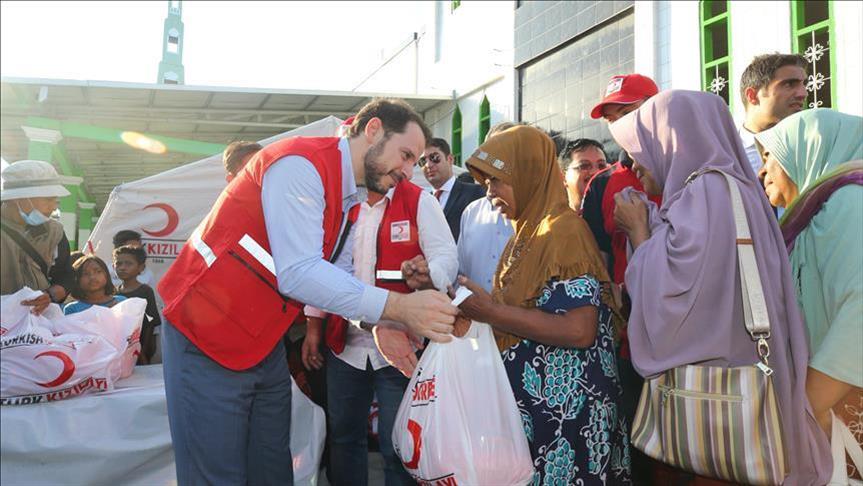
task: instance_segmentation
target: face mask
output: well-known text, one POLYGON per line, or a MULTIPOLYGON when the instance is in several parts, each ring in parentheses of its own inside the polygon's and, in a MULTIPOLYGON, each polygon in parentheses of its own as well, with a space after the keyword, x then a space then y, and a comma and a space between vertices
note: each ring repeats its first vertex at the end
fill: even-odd
POLYGON ((47 223, 50 219, 47 217, 34 207, 29 213, 25 213, 20 207, 20 205, 16 203, 20 215, 27 225, 32 226, 38 226, 47 223))

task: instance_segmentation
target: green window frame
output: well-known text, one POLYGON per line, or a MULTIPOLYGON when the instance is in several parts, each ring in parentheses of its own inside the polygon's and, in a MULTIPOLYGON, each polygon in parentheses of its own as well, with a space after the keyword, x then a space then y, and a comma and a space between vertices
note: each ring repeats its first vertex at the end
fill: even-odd
POLYGON ((456 103, 452 118, 452 125, 451 148, 455 165, 461 166, 462 142, 462 115, 458 105, 456 103))
POLYGON ((791 0, 791 25, 792 51, 804 56, 809 64, 806 86, 808 93, 806 102, 808 108, 829 107, 837 107, 835 74, 837 74, 833 45, 835 47, 835 26, 832 0, 811 0, 807 1, 791 0))
POLYGON ((730 11, 730 0, 700 0, 699 4, 700 30, 701 64, 702 90, 711 92, 723 98, 728 106, 732 107, 732 69, 730 11))
POLYGON ((478 145, 483 144, 491 126, 491 118, 490 103, 486 95, 484 96, 479 108, 479 134, 478 145))

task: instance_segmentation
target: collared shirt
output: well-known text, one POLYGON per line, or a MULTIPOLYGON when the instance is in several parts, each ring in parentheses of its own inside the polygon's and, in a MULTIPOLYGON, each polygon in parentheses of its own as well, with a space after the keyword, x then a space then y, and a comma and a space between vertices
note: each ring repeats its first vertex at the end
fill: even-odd
MULTIPOLYGON (((386 290, 367 285, 353 276, 351 259, 353 230, 349 235, 343 250, 334 264, 322 259, 324 196, 324 187, 319 174, 310 161, 301 156, 291 155, 276 161, 264 174, 261 194, 264 216, 280 292, 291 298, 346 317, 373 323, 379 320, 384 309, 388 294, 386 290)), ((337 146, 341 152, 343 209, 345 213, 358 202, 356 185, 348 141, 343 137, 337 146)))
POLYGON ((759 171, 763 165, 763 161, 760 154, 756 148, 754 134, 741 124, 738 131, 751 166, 757 177, 759 171))
MULTIPOLYGON (((436 199, 424 191, 420 196, 417 217, 419 244, 428 263, 431 278, 436 288, 444 291, 455 279, 458 268, 457 250, 442 210, 436 199)), ((359 280, 370 285, 374 285, 377 254, 377 239, 381 222, 388 202, 392 200, 394 190, 391 189, 386 196, 371 207, 366 200, 361 205, 360 213, 355 227, 353 246, 353 263, 354 273, 359 280)), ((368 361, 374 370, 389 366, 378 350, 371 333, 353 325, 348 327, 344 350, 337 357, 354 368, 365 370, 368 361)), ((307 315, 315 315, 314 309, 307 309, 307 315)))
MULTIPOLYGON (((439 198, 440 206, 444 208, 452 191, 456 178, 453 176, 443 184, 438 190, 442 191, 439 198)), ((437 191, 433 191, 433 193, 437 191)))
MULTIPOLYGON (((738 131, 751 166, 757 177, 760 170, 764 162, 755 144, 754 133, 745 128, 743 124, 741 124, 738 131)), ((784 208, 776 207, 774 210, 778 220, 784 212, 784 208)))
POLYGON ((457 243, 459 267, 459 272, 480 285, 487 291, 491 291, 493 278, 505 246, 514 233, 514 229, 511 222, 507 220, 497 209, 493 207, 488 197, 482 197, 468 205, 462 214, 460 225, 460 237, 457 243))

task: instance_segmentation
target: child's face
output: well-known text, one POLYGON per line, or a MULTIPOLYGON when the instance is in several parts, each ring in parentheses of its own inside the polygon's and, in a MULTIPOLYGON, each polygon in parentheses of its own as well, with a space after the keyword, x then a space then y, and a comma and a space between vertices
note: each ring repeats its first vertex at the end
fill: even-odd
POLYGON ((136 278, 143 270, 143 264, 139 264, 133 255, 127 254, 118 254, 114 259, 114 265, 118 278, 125 281, 136 278))
POLYGON ((87 293, 95 292, 104 289, 108 281, 108 276, 102 269, 99 264, 93 261, 89 261, 85 263, 79 281, 79 285, 82 290, 87 293))

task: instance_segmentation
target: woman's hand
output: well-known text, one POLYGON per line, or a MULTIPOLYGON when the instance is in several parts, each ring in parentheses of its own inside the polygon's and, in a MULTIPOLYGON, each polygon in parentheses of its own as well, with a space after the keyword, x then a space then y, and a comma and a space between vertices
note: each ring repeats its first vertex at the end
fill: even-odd
POLYGON ((491 324, 490 322, 494 306, 491 296, 486 290, 476 283, 461 274, 458 278, 458 283, 472 291, 472 295, 463 301, 459 306, 462 314, 468 319, 491 324))
POLYGON ((614 216, 615 224, 626 233, 634 249, 650 237, 650 231, 648 223, 648 212, 646 204, 639 198, 633 197, 628 200, 620 193, 618 193, 613 196, 615 201, 614 216))
POLYGON ((51 303, 51 298, 48 292, 44 292, 36 298, 22 301, 21 302, 22 305, 33 307, 30 312, 35 315, 41 315, 47 308, 51 303))

